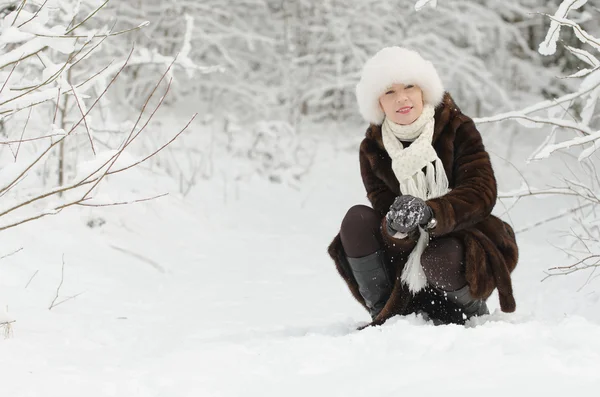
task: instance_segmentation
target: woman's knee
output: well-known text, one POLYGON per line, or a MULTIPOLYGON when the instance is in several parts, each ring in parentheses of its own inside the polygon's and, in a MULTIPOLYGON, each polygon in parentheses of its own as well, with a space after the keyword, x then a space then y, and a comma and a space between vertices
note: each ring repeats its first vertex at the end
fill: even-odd
POLYGON ((342 222, 341 228, 342 232, 349 232, 359 230, 368 230, 379 227, 380 221, 375 211, 370 207, 363 205, 355 205, 348 210, 342 222))
POLYGON ((378 236, 380 221, 375 211, 369 207, 362 205, 356 205, 349 210, 343 220, 340 232, 341 241, 346 253, 350 257, 360 257, 368 255, 380 249, 380 245, 378 236))
POLYGON ((445 238, 440 238, 431 240, 424 252, 422 256, 426 259, 442 258, 447 262, 455 263, 464 261, 464 250, 462 242, 458 239, 453 237, 447 237, 445 238))
POLYGON ((464 274, 464 248, 462 242, 456 238, 439 238, 431 241, 429 245, 425 250, 421 258, 421 262, 425 275, 431 283, 443 289, 450 290, 457 289, 463 286, 466 281, 464 274))

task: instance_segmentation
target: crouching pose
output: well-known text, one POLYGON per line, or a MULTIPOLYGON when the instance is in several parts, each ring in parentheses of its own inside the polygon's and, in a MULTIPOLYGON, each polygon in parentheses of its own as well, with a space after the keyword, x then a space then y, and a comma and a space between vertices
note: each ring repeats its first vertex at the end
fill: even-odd
POLYGON ((518 251, 514 233, 510 225, 491 214, 497 198, 497 186, 490 160, 474 122, 462 113, 442 84, 434 66, 414 51, 398 47, 389 47, 377 52, 364 66, 356 91, 360 113, 370 125, 360 146, 359 157, 362 180, 372 207, 358 205, 350 208, 341 223, 340 231, 329 246, 329 253, 353 295, 371 315, 373 325, 383 324, 390 316, 421 313, 436 323, 463 323, 470 317, 489 313, 485 300, 497 289, 502 312, 513 312, 516 307, 510 276, 517 263, 518 251))

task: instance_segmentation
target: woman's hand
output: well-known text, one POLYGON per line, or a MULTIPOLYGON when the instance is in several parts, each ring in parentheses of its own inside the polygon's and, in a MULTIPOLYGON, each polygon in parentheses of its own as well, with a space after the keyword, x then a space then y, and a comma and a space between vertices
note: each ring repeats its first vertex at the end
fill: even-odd
POLYGON ((387 226, 397 232, 404 233, 409 233, 415 230, 420 225, 425 225, 432 220, 433 214, 431 209, 422 199, 409 195, 397 196, 386 215, 387 226))

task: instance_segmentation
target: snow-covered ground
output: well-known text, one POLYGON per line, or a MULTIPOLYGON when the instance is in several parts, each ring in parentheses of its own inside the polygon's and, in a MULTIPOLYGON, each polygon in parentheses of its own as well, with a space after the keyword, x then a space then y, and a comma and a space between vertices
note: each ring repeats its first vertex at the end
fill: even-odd
MULTIPOLYGON (((500 313, 495 294, 488 300, 492 314, 464 326, 435 326, 416 316, 397 317, 380 327, 356 331, 369 317, 351 297, 325 251, 348 207, 366 201, 358 170, 356 147, 362 126, 333 139, 320 132, 313 137, 320 141, 314 166, 298 189, 275 184, 256 178, 237 183, 218 176, 197 185, 186 198, 175 195, 122 207, 74 208, 1 234, 0 256, 24 249, 0 260, 0 319, 12 319, 10 338, 0 339, 0 391, 6 396, 333 396, 464 395, 475 391, 484 396, 527 395, 562 396, 578 394, 595 395, 600 388, 600 282, 583 273, 541 281, 547 268, 571 263, 571 259, 548 243, 559 241, 554 232, 561 221, 517 235, 522 255, 513 277, 518 308, 515 314, 500 313), (48 311, 61 280, 64 257, 64 275, 56 303, 69 299, 48 311)), ((509 213, 517 230, 568 205, 557 198, 521 202, 509 213)), ((139 173, 130 175, 150 193, 177 189, 167 178, 139 173)), ((110 181, 103 191, 114 199, 139 196, 130 179, 110 181)), ((513 171, 494 158, 502 190, 519 187, 513 171)), ((527 170, 531 178, 552 172, 551 162, 527 170)), ((490 150, 504 153, 499 138, 487 137, 490 150)), ((516 160, 532 148, 521 148, 516 160)), ((499 203, 496 213, 505 211, 499 203)))

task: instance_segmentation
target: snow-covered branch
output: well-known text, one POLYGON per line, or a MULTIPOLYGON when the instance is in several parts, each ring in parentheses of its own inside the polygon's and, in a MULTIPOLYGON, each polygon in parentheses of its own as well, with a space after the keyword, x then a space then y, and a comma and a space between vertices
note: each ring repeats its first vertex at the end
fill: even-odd
POLYGON ((418 0, 415 4, 415 10, 418 11, 419 11, 428 5, 433 8, 435 8, 437 5, 437 0, 418 0))
MULTIPOLYGON (((579 159, 582 160, 588 157, 599 147, 600 132, 597 127, 591 125, 600 92, 600 62, 597 57, 584 49, 567 46, 568 53, 572 54, 577 58, 593 68, 591 69, 586 68, 569 76, 571 78, 585 77, 582 81, 577 91, 552 100, 548 100, 529 106, 522 110, 503 113, 488 117, 475 118, 475 121, 480 124, 513 119, 528 127, 534 126, 539 127, 545 124, 564 129, 573 130, 583 135, 556 143, 548 141, 545 147, 538 149, 531 159, 537 160, 546 158, 558 150, 570 148, 575 146, 590 145, 581 152, 579 159), (533 116, 533 113, 544 111, 552 113, 558 110, 565 110, 564 114, 572 118, 576 110, 573 105, 583 103, 579 115, 580 120, 574 120, 561 118, 533 116)), ((592 35, 588 33, 577 23, 568 18, 569 12, 580 8, 588 2, 584 0, 564 0, 559 7, 554 16, 548 16, 552 21, 545 40, 539 47, 539 52, 544 55, 555 54, 561 26, 570 27, 574 32, 576 37, 584 44, 588 44, 600 51, 600 41, 592 35)))

